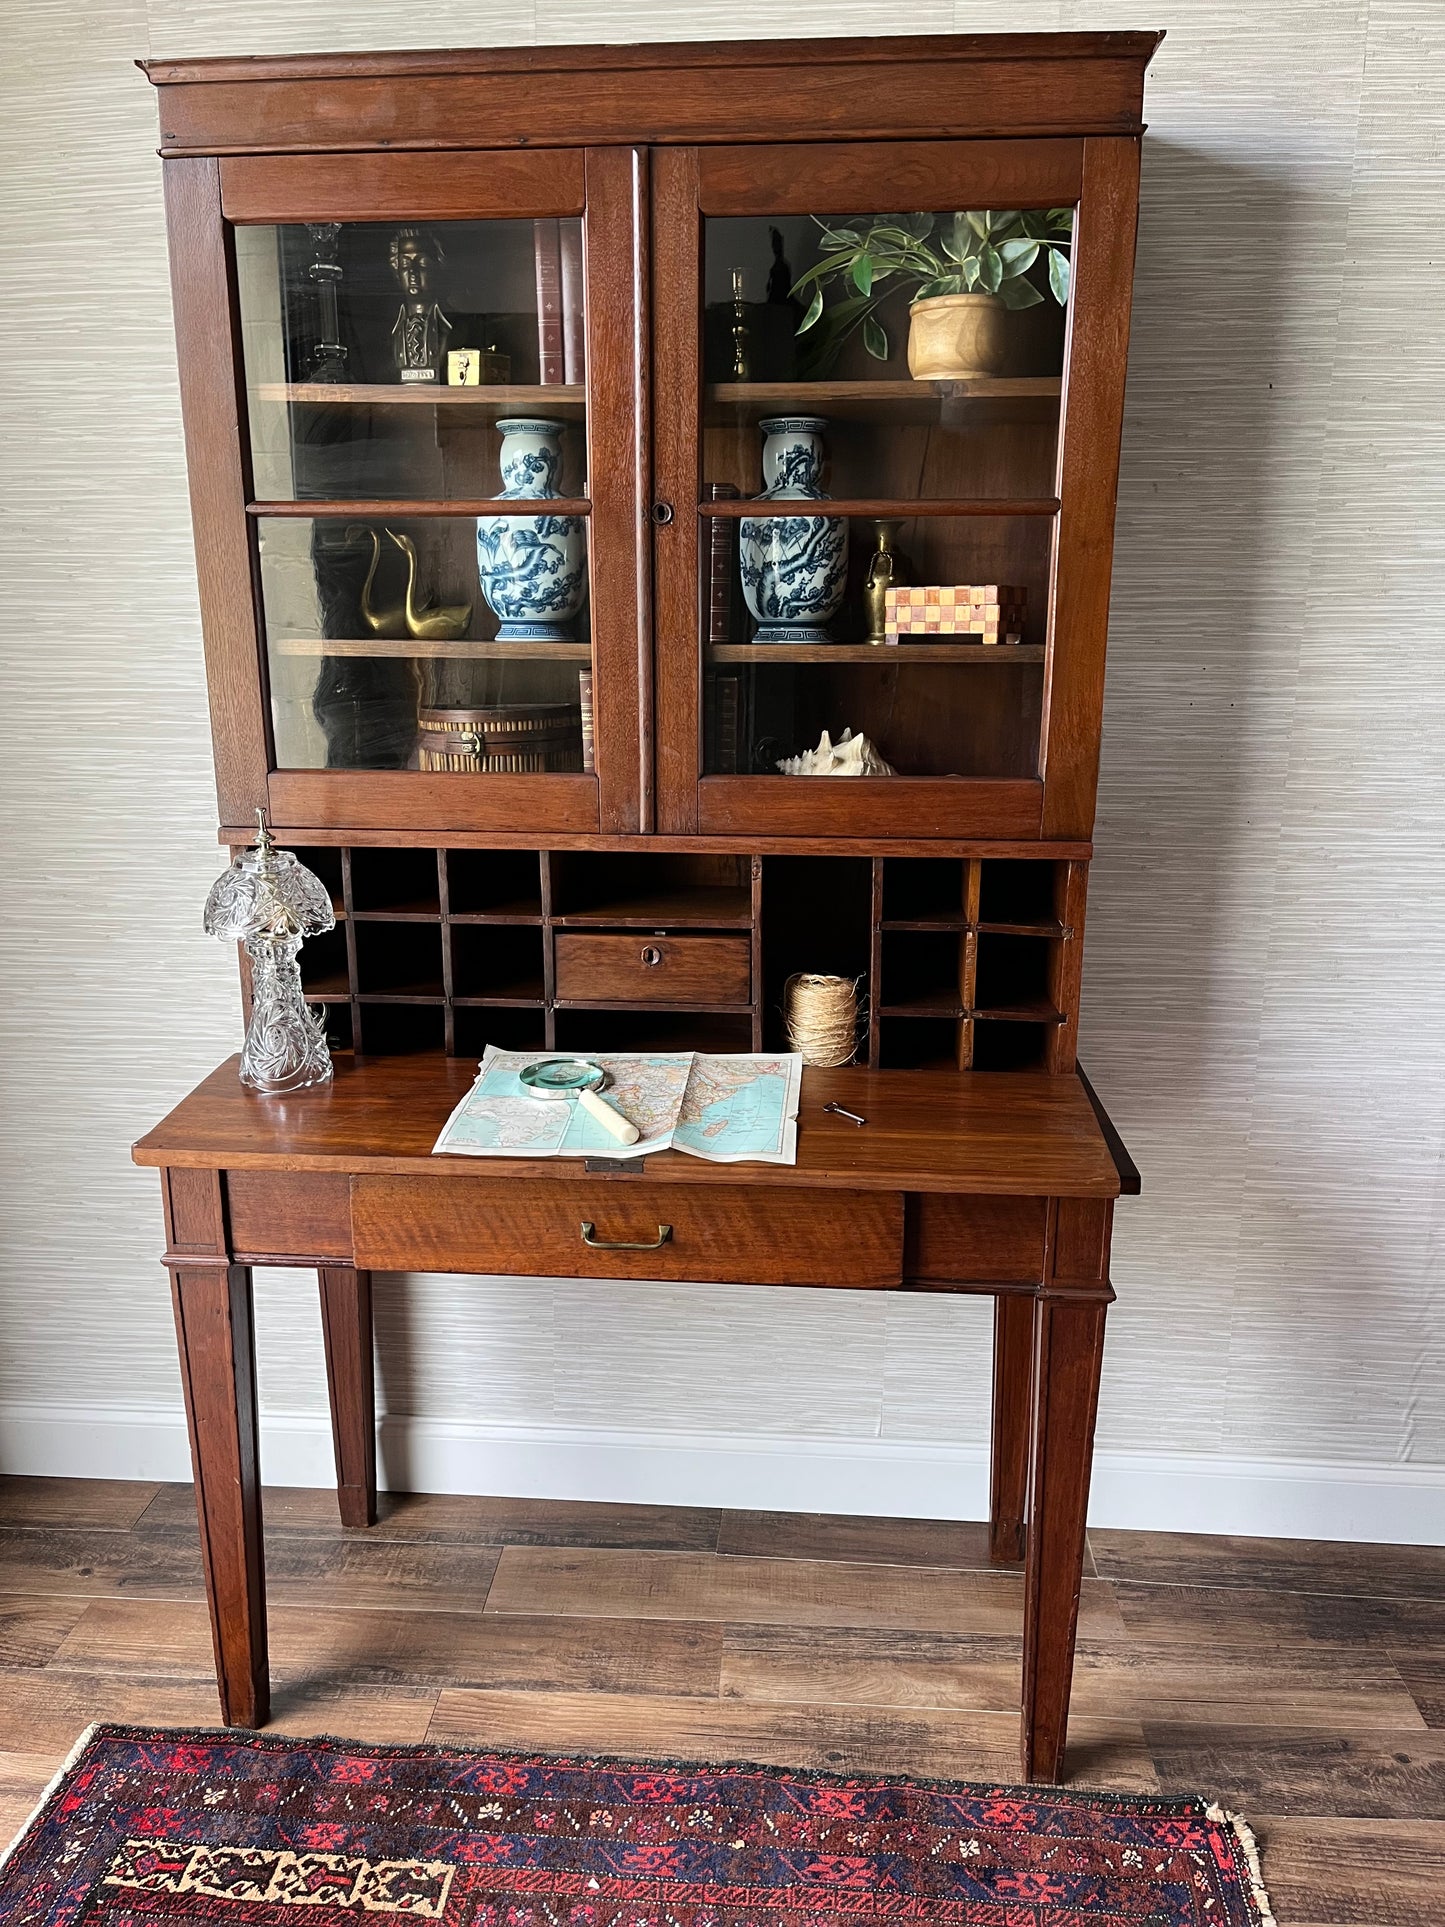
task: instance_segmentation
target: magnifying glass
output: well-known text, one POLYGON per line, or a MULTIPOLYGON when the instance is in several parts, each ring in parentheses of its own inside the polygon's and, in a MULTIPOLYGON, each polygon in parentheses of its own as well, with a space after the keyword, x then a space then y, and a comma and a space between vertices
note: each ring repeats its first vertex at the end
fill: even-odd
POLYGON ((594 1061, 579 1057, 562 1057, 538 1061, 524 1066, 518 1073, 518 1080, 530 1097, 542 1100, 575 1101, 621 1143, 629 1145, 638 1142, 641 1134, 638 1128, 618 1110, 598 1095, 610 1081, 608 1071, 594 1061))

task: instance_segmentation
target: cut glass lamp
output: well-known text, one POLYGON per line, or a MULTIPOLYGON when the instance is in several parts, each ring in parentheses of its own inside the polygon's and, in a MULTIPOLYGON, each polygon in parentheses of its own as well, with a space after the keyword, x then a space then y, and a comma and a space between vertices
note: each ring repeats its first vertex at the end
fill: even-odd
POLYGON ((241 1082, 264 1093, 284 1093, 330 1080, 334 1071, 325 1038, 324 1009, 313 1010, 305 1001, 296 957, 305 938, 334 929, 336 920, 329 894, 321 881, 290 852, 277 849, 260 810, 256 846, 240 852, 210 891, 204 914, 204 929, 219 940, 243 942, 251 967, 252 1008, 241 1055, 241 1082))

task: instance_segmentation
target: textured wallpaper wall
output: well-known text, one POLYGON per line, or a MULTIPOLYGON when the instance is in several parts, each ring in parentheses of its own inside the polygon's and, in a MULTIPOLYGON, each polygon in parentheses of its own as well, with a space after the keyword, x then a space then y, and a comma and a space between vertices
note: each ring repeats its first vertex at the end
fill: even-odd
MULTIPOLYGON (((1445 778, 1437 614, 1445 587, 1440 448, 1445 267, 1433 235, 1445 101, 1445 13, 1431 0, 975 5, 919 0, 905 18, 874 0, 642 0, 440 4, 186 0, 37 0, 10 11, 0 94, 0 526, 7 578, 0 772, 7 835, 0 870, 0 1171, 0 1449, 48 1412, 74 1415, 70 1470, 86 1416, 179 1412, 154 1178, 129 1166, 127 1144, 237 1041, 234 963, 199 933, 199 910, 218 858, 168 298, 153 93, 130 63, 136 55, 725 35, 1145 26, 1171 30, 1148 84, 1143 213, 1113 614, 1103 792, 1090 912, 1083 1056, 1145 1173, 1146 1195, 1120 1212, 1101 1443, 1114 1453, 1372 1466, 1445 1466, 1445 1360, 1441 1338, 1445 1035, 1436 990, 1445 887, 1445 778)), ((845 1442, 980 1442, 986 1425, 987 1322, 969 1303, 433 1278, 383 1281, 384 1402, 392 1414, 502 1424, 845 1442)), ((324 1411, 313 1281, 279 1274, 260 1287, 264 1404, 277 1415, 324 1411)))

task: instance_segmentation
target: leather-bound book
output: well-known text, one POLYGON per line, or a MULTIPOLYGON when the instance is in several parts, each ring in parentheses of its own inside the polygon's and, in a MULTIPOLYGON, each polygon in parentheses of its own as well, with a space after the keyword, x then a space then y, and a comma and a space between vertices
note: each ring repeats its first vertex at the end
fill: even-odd
POLYGON ((544 385, 561 385, 565 380, 560 223, 556 217, 534 219, 534 237, 540 382, 544 385))

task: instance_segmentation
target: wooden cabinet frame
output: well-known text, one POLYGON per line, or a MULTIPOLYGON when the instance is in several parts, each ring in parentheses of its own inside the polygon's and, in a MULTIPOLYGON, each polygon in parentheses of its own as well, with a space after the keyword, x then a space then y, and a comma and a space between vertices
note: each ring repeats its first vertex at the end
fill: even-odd
POLYGON ((184 62, 145 63, 160 92, 176 318, 222 826, 244 825, 263 804, 281 832, 611 834, 711 835, 734 839, 840 837, 1078 841, 1091 835, 1097 777, 1112 540, 1135 232, 1143 72, 1157 35, 1083 34, 184 62), (818 789, 805 779, 702 775, 698 579, 701 389, 700 222, 709 215, 842 211, 868 203, 886 182, 889 194, 929 205, 1078 205, 1054 499, 1034 506, 1052 521, 1049 624, 1037 774, 1005 778, 903 777, 818 789), (407 771, 273 770, 231 235, 236 223, 585 215, 591 575, 597 774, 455 778, 407 771), (777 127, 768 89, 786 71, 796 139, 777 127), (947 99, 968 98, 967 130, 940 120, 947 99), (675 511, 654 527, 654 500, 675 511))
MULTIPOLYGON (((1137 195, 1138 139, 1112 138, 670 148, 658 153, 654 167, 653 244, 656 289, 654 342, 656 491, 678 511, 655 535, 659 827, 670 832, 807 835, 821 822, 841 835, 1030 838, 1088 836, 1094 814, 1118 451, 1121 432, 1137 195), (692 510, 701 497, 702 221, 710 216, 851 212, 878 195, 881 180, 898 200, 930 206, 1077 206, 1075 256, 1061 402, 1050 562, 1052 585, 1038 777, 1014 779, 901 778, 842 786, 821 815, 813 779, 701 775, 701 653, 698 617, 700 552, 705 524, 692 510)), ((946 504, 950 513, 1001 512, 987 502, 946 504)), ((911 502, 898 513, 937 512, 946 505, 911 502)))
MULTIPOLYGON (((263 806, 280 833, 306 828, 503 830, 523 822, 539 832, 637 833, 650 787, 650 635, 643 558, 648 538, 643 367, 643 219, 649 158, 643 149, 492 153, 252 156, 179 160, 166 168, 177 336, 222 823, 245 823, 263 806), (537 215, 583 215, 584 270, 591 295, 587 305, 588 427, 591 494, 587 502, 596 696, 597 774, 458 778, 413 772, 274 769, 272 763, 262 606, 250 523, 260 514, 357 514, 382 504, 259 503, 252 487, 231 229, 236 225, 345 219, 355 221, 521 218, 537 215)), ((475 513, 480 503, 418 505, 418 512, 475 513)))

